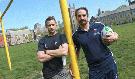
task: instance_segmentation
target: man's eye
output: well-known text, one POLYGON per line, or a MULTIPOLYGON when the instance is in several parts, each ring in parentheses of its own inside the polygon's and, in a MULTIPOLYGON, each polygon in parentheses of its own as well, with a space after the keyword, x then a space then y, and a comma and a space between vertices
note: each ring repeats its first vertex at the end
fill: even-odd
POLYGON ((51 25, 47 25, 50 26, 54 26, 56 24, 49 24, 51 25))
POLYGON ((81 15, 78 15, 78 17, 81 17, 81 15))
POLYGON ((86 14, 82 15, 84 17, 87 15, 84 15, 86 14))
POLYGON ((82 17, 81 16, 85 17, 87 15, 85 14, 81 15, 78 15, 78 17, 82 17))

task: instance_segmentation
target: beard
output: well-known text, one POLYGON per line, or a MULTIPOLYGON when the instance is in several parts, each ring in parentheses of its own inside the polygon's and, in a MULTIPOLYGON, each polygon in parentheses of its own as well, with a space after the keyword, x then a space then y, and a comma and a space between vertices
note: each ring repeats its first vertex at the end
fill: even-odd
POLYGON ((88 21, 83 19, 82 18, 79 22, 80 25, 86 25, 88 21))

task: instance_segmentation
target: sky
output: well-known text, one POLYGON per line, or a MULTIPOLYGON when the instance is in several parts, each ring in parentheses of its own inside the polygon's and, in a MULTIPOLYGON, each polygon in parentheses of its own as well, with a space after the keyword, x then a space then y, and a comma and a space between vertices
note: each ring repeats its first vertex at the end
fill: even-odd
MULTIPOLYGON (((39 23, 43 26, 44 26, 44 20, 49 16, 55 16, 56 20, 62 22, 62 18, 59 4, 59 0, 14 0, 13 3, 3 18, 4 24, 5 29, 22 28, 20 27, 28 26, 29 29, 33 29, 34 28, 34 24, 39 23)), ((120 6, 125 4, 128 5, 128 2, 125 0, 67 0, 69 6, 69 3, 72 7, 73 5, 74 4, 76 8, 82 7, 87 7, 89 11, 89 16, 96 16, 97 12, 99 8, 103 11, 110 10, 114 10, 120 6)), ((3 12, 6 7, 6 6, 9 1, 10 0, 0 0, 0 11, 2 11, 3 12)))

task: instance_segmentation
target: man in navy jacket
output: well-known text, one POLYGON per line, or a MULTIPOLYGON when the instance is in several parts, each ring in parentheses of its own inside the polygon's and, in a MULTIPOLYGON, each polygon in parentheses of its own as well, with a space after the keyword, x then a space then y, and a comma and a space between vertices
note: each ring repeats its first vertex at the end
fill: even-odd
POLYGON ((97 23, 89 24, 88 17, 88 12, 87 8, 83 7, 79 7, 81 8, 76 9, 75 13, 76 19, 78 23, 78 27, 77 31, 73 34, 73 39, 76 49, 77 54, 79 57, 79 53, 81 46, 85 54, 86 60, 88 64, 89 70, 89 79, 118 79, 117 70, 116 64, 113 58, 112 53, 108 47, 106 46, 112 44, 114 42, 118 39, 118 34, 115 32, 109 34, 108 37, 104 38, 101 37, 101 30, 102 30, 104 26, 105 25, 101 23, 97 23))

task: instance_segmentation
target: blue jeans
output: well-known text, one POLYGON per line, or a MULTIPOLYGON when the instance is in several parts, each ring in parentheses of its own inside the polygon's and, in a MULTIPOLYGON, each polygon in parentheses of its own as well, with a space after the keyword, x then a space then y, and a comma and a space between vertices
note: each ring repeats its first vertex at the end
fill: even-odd
POLYGON ((117 68, 116 63, 115 63, 113 58, 111 57, 110 57, 105 60, 97 64, 94 64, 90 65, 89 70, 89 79, 118 79, 117 68))

